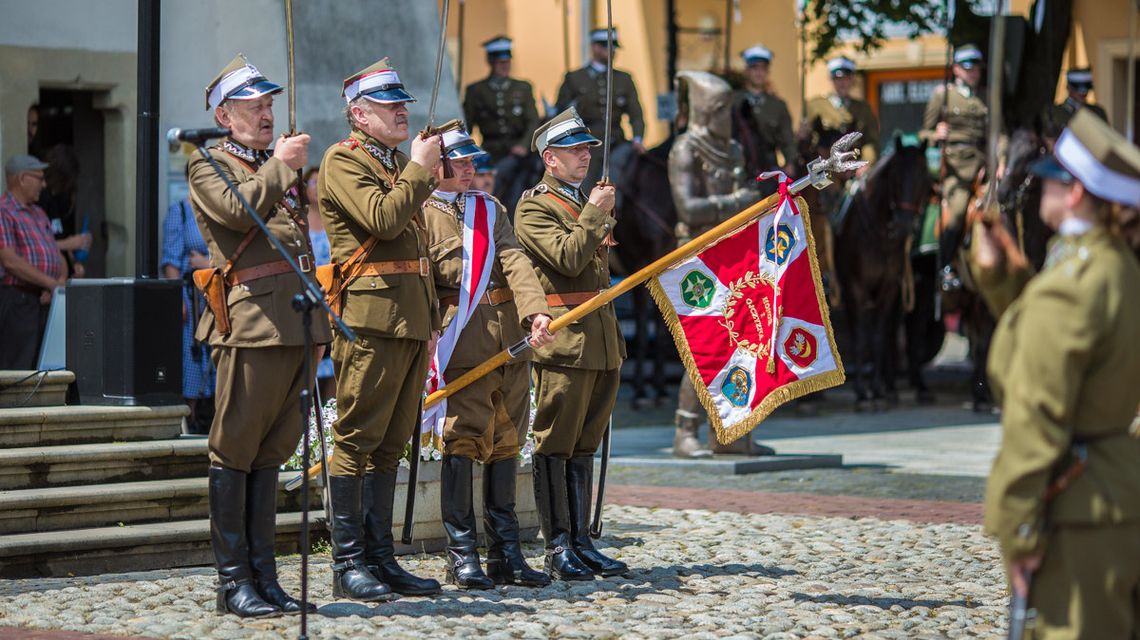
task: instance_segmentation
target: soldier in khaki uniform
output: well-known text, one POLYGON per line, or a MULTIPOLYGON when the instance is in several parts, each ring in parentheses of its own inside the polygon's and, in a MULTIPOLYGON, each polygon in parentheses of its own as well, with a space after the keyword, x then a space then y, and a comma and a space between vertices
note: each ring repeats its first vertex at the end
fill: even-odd
POLYGON ((346 115, 352 128, 351 136, 327 149, 320 169, 318 189, 320 211, 329 237, 333 262, 348 270, 354 255, 363 263, 359 275, 346 285, 342 312, 344 321, 359 334, 355 343, 334 334, 332 352, 337 388, 337 420, 333 426, 335 445, 329 469, 329 488, 333 517, 334 596, 375 602, 392 598, 392 591, 412 596, 439 592, 439 581, 416 578, 395 561, 392 516, 398 459, 420 423, 420 408, 428 365, 440 327, 438 302, 432 280, 421 206, 438 184, 433 172, 439 163, 439 136, 412 139, 410 159, 394 147, 409 138, 406 103, 413 100, 385 58, 345 80, 346 115))
POLYGON ((986 162, 985 146, 988 115, 988 106, 978 92, 982 74, 983 56, 975 45, 963 45, 955 50, 953 60, 954 82, 933 91, 926 107, 920 137, 930 145, 941 144, 946 171, 941 187, 945 209, 939 242, 942 261, 942 290, 955 291, 962 285, 951 263, 956 257, 961 242, 965 217, 975 181, 986 162))
MULTIPOLYGON (((593 30, 590 35, 592 60, 587 66, 567 73, 558 92, 556 108, 560 112, 574 106, 589 130, 597 132, 605 131, 607 63, 609 59, 608 32, 605 28, 593 30)), ((645 128, 643 113, 635 84, 630 74, 615 68, 612 72, 613 84, 613 102, 610 138, 611 144, 611 177, 619 177, 632 152, 645 153, 642 142, 645 128), (627 141, 622 125, 623 114, 627 118, 632 132, 632 140, 627 141)), ((602 168, 601 146, 592 152, 591 167, 581 186, 583 192, 590 191, 600 177, 602 168)), ((613 31, 613 44, 615 52, 620 47, 616 29, 613 31)))
MULTIPOLYGON (((602 439, 617 396, 625 348, 612 302, 558 332, 552 345, 535 350, 533 375, 537 408, 533 430, 536 444, 534 455, 535 492, 546 549, 545 569, 555 578, 565 580, 592 579, 594 573, 609 576, 627 571, 626 564, 598 553, 588 534, 594 455, 602 439)), ((519 242, 534 264, 554 317, 559 317, 609 286, 609 260, 603 241, 613 226, 614 187, 595 187, 587 199, 579 189, 590 164, 589 146, 600 144, 572 107, 536 130, 531 148, 540 153, 547 170, 543 180, 521 198, 514 220, 519 242)))
POLYGON ((1108 121, 1107 112, 1098 104, 1088 102, 1089 94, 1093 89, 1093 75, 1092 68, 1085 68, 1070 69, 1066 74, 1068 96, 1060 103, 1047 107, 1041 115, 1042 129, 1047 145, 1051 149, 1057 138, 1073 116, 1078 110, 1087 109, 1106 122, 1108 121))
POLYGON ((793 132, 790 113, 785 102, 772 91, 769 82, 769 66, 773 56, 772 52, 761 44, 745 49, 741 54, 746 66, 745 73, 745 87, 738 91, 734 108, 733 136, 741 145, 744 152, 746 173, 753 178, 766 171, 783 170, 789 177, 796 174, 796 144, 793 132))
POLYGON ((482 147, 490 155, 501 177, 496 195, 509 203, 514 201, 527 185, 518 183, 528 172, 522 171, 524 163, 530 159, 529 142, 539 122, 532 85, 528 82, 510 77, 512 58, 512 40, 504 36, 499 36, 487 41, 483 45, 491 72, 488 77, 469 85, 465 91, 463 109, 467 123, 473 130, 477 128, 482 136, 482 147))
MULTIPOLYGON (((212 543, 219 577, 217 611, 247 617, 300 612, 300 603, 286 594, 278 584, 274 552, 278 469, 294 451, 301 434, 299 407, 301 389, 314 381, 303 379, 304 337, 300 316, 291 308, 292 297, 303 290, 288 262, 283 260, 203 156, 195 152, 188 166, 190 198, 197 223, 208 246, 212 265, 224 273, 229 332, 208 308, 198 324, 196 338, 211 345, 216 369, 216 412, 210 431, 209 501, 212 543)), ((304 270, 312 269, 313 262, 306 221, 292 188, 307 159, 308 135, 279 138, 274 149, 272 96, 282 91, 239 55, 206 87, 206 103, 219 125, 232 129, 232 135, 209 149, 210 154, 304 270)), ((330 341, 328 322, 321 313, 314 321, 313 338, 318 344, 330 341)))
POLYGON ((987 485, 984 528, 999 540, 1015 592, 1029 591, 1028 606, 1037 612, 1027 635, 1036 638, 1137 638, 1140 632, 1140 439, 1129 433, 1140 398, 1140 356, 1140 264, 1113 227, 1112 202, 1130 206, 1140 201, 1140 152, 1089 110, 1079 110, 1056 143, 1055 156, 1042 159, 1032 170, 1043 179, 1040 217, 1057 232, 1042 272, 1027 282, 1029 268, 1007 232, 975 230, 974 261, 987 302, 1000 317, 987 364, 994 390, 1002 400, 1002 443, 987 485))
MULTIPOLYGON (((447 580, 463 589, 488 589, 497 584, 548 585, 548 575, 529 568, 521 552, 518 521, 514 510, 517 459, 529 425, 530 398, 529 357, 519 357, 447 398, 443 430, 441 509, 448 542, 447 580), (489 542, 485 575, 478 556, 472 482, 472 464, 477 461, 483 465, 484 526, 489 542)), ((448 326, 456 321, 460 297, 463 292, 465 215, 474 215, 480 203, 494 208, 494 255, 490 257, 490 277, 466 325, 462 325, 446 364, 441 353, 436 363, 445 368, 443 381, 453 380, 524 338, 528 329, 531 346, 540 347, 554 340, 547 330, 551 319, 543 290, 531 263, 517 243, 508 212, 490 194, 467 190, 475 174, 473 158, 484 153, 462 129, 444 133, 445 150, 455 177, 441 179, 439 187, 424 205, 434 275, 444 321, 444 337, 449 337, 448 326)))
POLYGON ((801 125, 801 130, 807 139, 814 154, 820 151, 829 151, 831 144, 847 133, 858 131, 863 134, 860 158, 869 162, 859 172, 865 172, 876 159, 880 140, 878 121, 868 102, 851 96, 856 70, 855 62, 841 55, 828 61, 827 66, 834 90, 830 95, 815 97, 807 102, 805 120, 801 125))

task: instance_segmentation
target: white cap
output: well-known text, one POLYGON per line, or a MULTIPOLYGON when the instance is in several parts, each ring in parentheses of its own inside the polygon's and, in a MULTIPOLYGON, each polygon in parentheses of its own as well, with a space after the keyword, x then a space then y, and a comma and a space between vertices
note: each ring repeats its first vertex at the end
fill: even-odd
POLYGON ((773 57, 772 52, 767 48, 759 44, 748 48, 741 52, 741 55, 746 64, 750 65, 759 62, 770 62, 773 57))
POLYGON ((855 62, 845 57, 841 56, 829 60, 827 64, 827 68, 830 74, 834 75, 854 73, 856 70, 855 62))

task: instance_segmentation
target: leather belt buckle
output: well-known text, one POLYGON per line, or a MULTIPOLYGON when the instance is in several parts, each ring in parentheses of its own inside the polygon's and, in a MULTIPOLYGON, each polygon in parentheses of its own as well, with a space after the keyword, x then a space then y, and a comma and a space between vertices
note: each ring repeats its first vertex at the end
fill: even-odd
POLYGON ((311 254, 302 254, 298 256, 298 265, 301 271, 307 273, 311 271, 313 267, 313 262, 311 254))
POLYGON ((426 278, 426 277, 430 276, 430 262, 428 258, 420 256, 418 260, 419 260, 419 275, 426 278))

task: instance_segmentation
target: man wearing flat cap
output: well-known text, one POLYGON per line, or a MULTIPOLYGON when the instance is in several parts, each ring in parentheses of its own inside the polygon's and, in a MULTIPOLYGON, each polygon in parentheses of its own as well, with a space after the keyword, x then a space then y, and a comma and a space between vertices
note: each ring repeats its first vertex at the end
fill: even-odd
POLYGON ((335 331, 331 350, 337 389, 337 419, 333 426, 335 445, 329 468, 329 492, 332 503, 333 596, 365 601, 386 601, 398 594, 425 595, 439 592, 439 581, 418 578, 401 568, 395 558, 392 522, 398 460, 420 422, 420 409, 428 365, 440 327, 438 303, 432 279, 422 205, 439 183, 434 172, 440 161, 440 137, 412 138, 410 158, 395 147, 409 138, 407 103, 413 101, 386 57, 344 80, 345 115, 352 130, 348 138, 328 148, 322 161, 318 185, 319 208, 329 237, 332 259, 342 275, 332 288, 343 319, 359 336, 351 343, 335 331))
MULTIPOLYGON (((518 245, 508 211, 492 195, 468 189, 475 174, 474 158, 485 154, 462 128, 444 133, 445 148, 454 176, 441 179, 439 186, 424 205, 435 283, 439 294, 444 326, 433 369, 444 374, 433 386, 440 387, 529 336, 533 348, 553 341, 547 329, 552 318, 533 265, 518 245)), ((514 505, 518 455, 529 426, 530 405, 529 352, 464 387, 430 410, 424 424, 442 437, 441 512, 447 539, 447 580, 462 589, 491 589, 496 583, 543 587, 550 582, 548 575, 530 568, 523 557, 514 505), (488 542, 486 574, 480 565, 473 498, 472 475, 474 462, 482 463, 483 523, 488 542)))
POLYGON ((500 189, 494 195, 512 205, 527 185, 518 183, 517 178, 524 178, 523 163, 528 160, 530 139, 539 122, 532 85, 528 82, 510 77, 512 61, 512 40, 504 36, 498 36, 483 43, 490 72, 489 76, 468 86, 465 92, 463 107, 466 120, 473 132, 477 128, 482 137, 482 147, 498 167, 500 189))
POLYGON ((1066 74, 1067 96, 1061 103, 1049 106, 1042 115, 1042 132, 1050 148, 1072 117, 1078 110, 1087 109, 1104 121, 1108 121, 1107 113, 1101 105, 1089 102, 1089 95, 1093 88, 1093 72, 1090 67, 1070 69, 1066 74))
POLYGON ((920 137, 930 145, 940 144, 946 170, 941 186, 944 205, 941 233, 939 240, 941 260, 941 287, 944 292, 959 290, 962 285, 954 266, 961 243, 967 207, 979 172, 986 164, 986 146, 988 107, 979 91, 984 57, 975 45, 961 45, 954 50, 952 71, 954 75, 953 83, 938 87, 933 91, 926 107, 920 137))
POLYGON ((1030 168, 1042 180, 1041 219, 1056 232, 1041 273, 1030 278, 1031 268, 1004 227, 975 225, 973 251, 978 283, 998 321, 989 356, 988 373, 1002 408, 1002 440, 986 486, 985 530, 999 542, 1014 594, 1028 597, 1030 635, 1036 638, 1136 638, 1140 626, 1140 440, 1130 430, 1140 399, 1140 286, 1140 263, 1116 230, 1114 207, 1140 204, 1140 151, 1088 109, 1080 109, 1058 139, 1053 153, 1030 168))
MULTIPOLYGON (((295 450, 302 431, 298 416, 301 390, 314 381, 303 379, 304 337, 300 316, 291 308, 292 298, 303 290, 289 264, 272 247, 204 156, 193 153, 188 168, 191 205, 215 270, 215 292, 223 292, 204 313, 197 328, 197 340, 211 344, 216 371, 216 411, 209 435, 209 500, 212 542, 220 582, 216 610, 246 617, 300 612, 300 603, 285 593, 278 583, 274 557, 275 519, 279 468, 295 450)), ((297 200, 296 171, 306 165, 309 135, 299 135, 274 138, 273 96, 283 91, 239 55, 206 87, 206 106, 218 124, 232 133, 207 151, 286 248, 302 270, 313 270, 313 261, 306 217, 297 200)), ((322 345, 330 340, 329 324, 322 314, 314 320, 313 339, 322 345)))
MULTIPOLYGON (((745 65, 745 86, 737 92, 733 112, 733 138, 741 144, 745 155, 745 172, 752 180, 762 172, 781 170, 791 177, 795 175, 797 150, 791 122, 791 116, 785 101, 777 96, 770 86, 769 77, 769 66, 773 56, 772 52, 762 45, 754 45, 740 53, 745 65)), ((773 180, 765 185, 775 190, 775 184, 773 180)))
MULTIPOLYGON (((601 27, 590 32, 591 62, 585 67, 566 73, 557 96, 556 109, 561 112, 573 106, 587 127, 601 136, 606 127, 606 76, 609 59, 608 30, 601 27)), ((613 84, 613 103, 610 139, 610 167, 611 179, 620 175, 632 152, 644 153, 645 149, 642 143, 645 127, 644 118, 635 83, 629 73, 614 68, 612 72, 613 84), (627 140, 622 124, 624 115, 632 132, 632 139, 627 140)), ((589 191, 600 178, 602 169, 601 146, 592 151, 591 167, 581 186, 584 191, 589 191)), ((614 54, 620 46, 616 27, 613 31, 614 54)))
MULTIPOLYGON (((625 572, 627 565, 598 552, 588 534, 594 455, 607 428, 620 383, 620 366, 626 354, 612 302, 558 332, 553 343, 535 350, 533 378, 537 408, 533 428, 536 445, 533 458, 536 500, 546 547, 545 569, 557 580, 590 580, 596 574, 611 576, 625 572)), ((541 182, 522 196, 514 218, 518 240, 535 267, 553 317, 559 317, 608 288, 610 280, 606 238, 613 227, 614 186, 595 186, 587 198, 579 189, 590 165, 590 147, 601 145, 572 107, 536 130, 531 148, 541 154, 546 172, 541 182)))

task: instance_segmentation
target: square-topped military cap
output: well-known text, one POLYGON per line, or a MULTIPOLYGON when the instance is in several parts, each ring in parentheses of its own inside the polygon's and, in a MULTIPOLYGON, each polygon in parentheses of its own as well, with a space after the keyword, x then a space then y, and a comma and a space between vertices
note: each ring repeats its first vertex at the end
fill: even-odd
POLYGON ((954 50, 953 61, 954 63, 968 69, 983 63, 984 59, 980 50, 976 45, 970 44, 966 44, 958 47, 954 50))
POLYGON ((512 56, 512 40, 505 36, 500 35, 485 41, 482 45, 488 58, 493 60, 504 59, 510 59, 512 56))
POLYGON ((211 111, 228 99, 249 100, 269 94, 276 94, 284 91, 283 87, 267 80, 261 72, 246 60, 243 54, 239 53, 211 82, 205 89, 206 109, 211 111))
POLYGON ((1092 69, 1088 67, 1076 68, 1069 70, 1066 74, 1066 79, 1068 88, 1078 92, 1087 93, 1093 89, 1093 76, 1092 69))
MULTIPOLYGON (((1140 150, 1088 109, 1079 109, 1057 141, 1054 150, 1057 161, 1090 192, 1103 199, 1129 206, 1140 206, 1140 150)), ((1038 169, 1044 177, 1053 177, 1038 169)))
POLYGON ((742 51, 741 56, 746 65, 750 65, 762 62, 766 63, 770 63, 773 57, 772 51, 763 45, 757 44, 742 51))
POLYGON ((486 153, 483 149, 476 144, 464 126, 461 124, 457 127, 444 131, 442 138, 447 159, 461 159, 481 155, 486 153))
POLYGON ((531 147, 533 151, 541 153, 548 147, 561 148, 568 148, 583 144, 591 146, 597 146, 603 143, 592 135, 574 107, 570 107, 537 129, 533 135, 531 147))
POLYGON ((404 87, 396 71, 389 63, 389 59, 386 57, 367 67, 357 72, 344 80, 342 94, 349 103, 358 97, 363 97, 371 101, 379 103, 389 103, 416 102, 415 98, 405 91, 404 87))
POLYGON ((855 62, 848 58, 843 56, 839 56, 831 59, 827 63, 827 67, 830 75, 834 77, 839 77, 853 74, 856 70, 855 62))
MULTIPOLYGON (((590 33, 590 41, 594 44, 608 45, 608 30, 605 28, 598 28, 592 30, 590 33)), ((615 48, 620 48, 617 29, 616 27, 612 30, 613 46, 615 48)))

